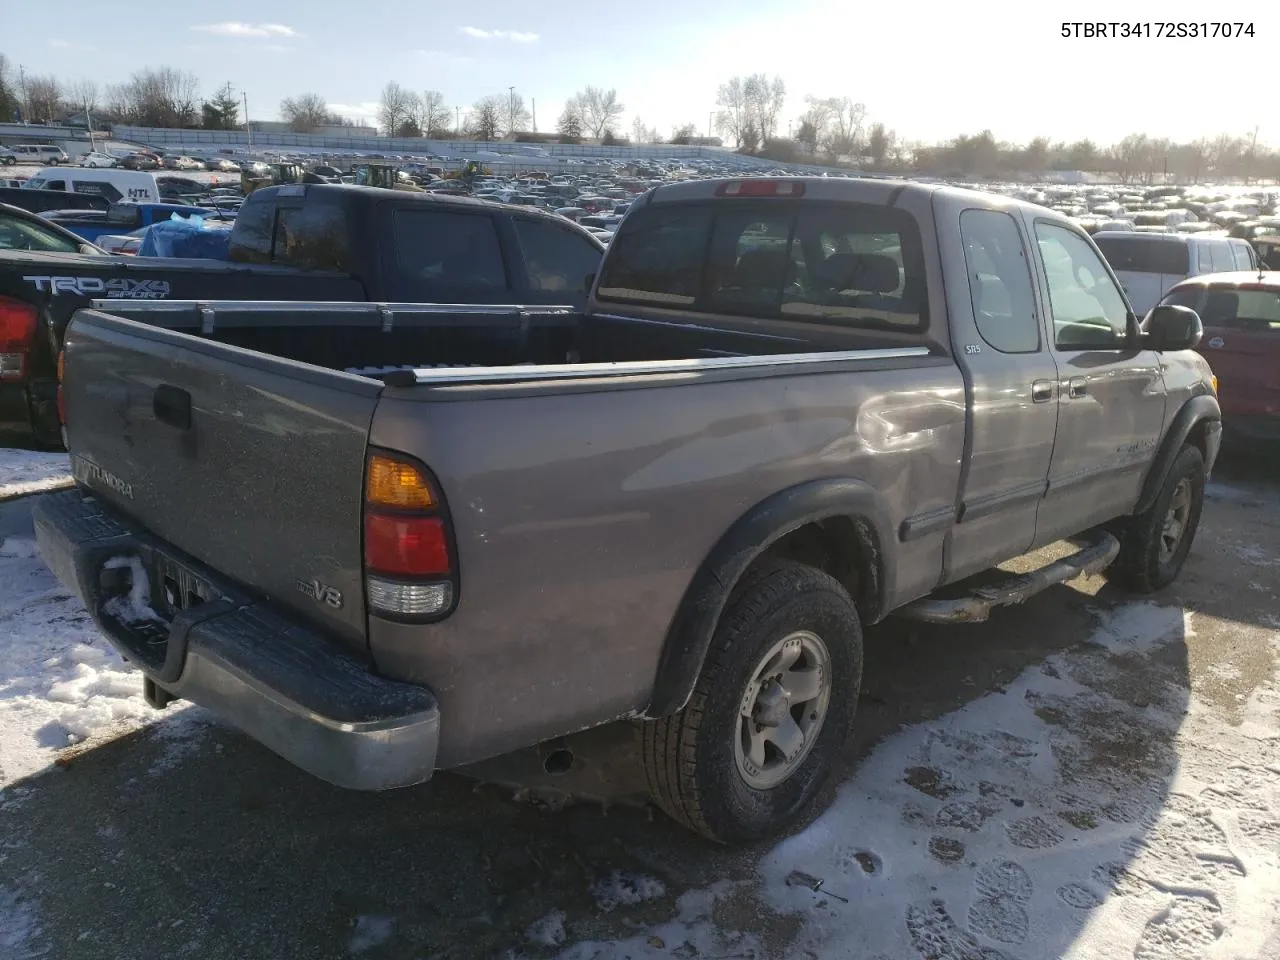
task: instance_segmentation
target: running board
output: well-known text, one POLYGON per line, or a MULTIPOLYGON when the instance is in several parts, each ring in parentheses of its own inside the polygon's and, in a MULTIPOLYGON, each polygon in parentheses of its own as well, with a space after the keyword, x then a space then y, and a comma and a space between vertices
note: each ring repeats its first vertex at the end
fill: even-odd
POLYGON ((936 599, 927 597, 909 604, 897 611, 896 616, 931 623, 969 623, 986 621, 994 607, 1021 603, 1055 584, 1063 583, 1083 575, 1100 573, 1114 561, 1120 550, 1119 540, 1111 533, 1104 533, 1101 539, 1071 555, 1032 572, 1013 576, 999 584, 979 588, 962 597, 954 599, 936 599))

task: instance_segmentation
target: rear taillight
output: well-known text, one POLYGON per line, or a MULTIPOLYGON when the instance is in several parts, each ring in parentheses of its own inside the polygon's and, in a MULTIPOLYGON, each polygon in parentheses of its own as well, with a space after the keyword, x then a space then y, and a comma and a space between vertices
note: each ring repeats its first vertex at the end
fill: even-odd
POLYGON ((34 340, 37 327, 38 310, 30 304, 8 297, 0 296, 0 380, 20 379, 26 375, 28 356, 34 340))
POLYGON ((797 180, 774 180, 753 178, 733 181, 720 184, 715 191, 717 197, 799 197, 804 195, 806 184, 797 180))
POLYGON ((441 496, 424 468, 408 458, 388 453, 372 453, 367 461, 364 516, 364 567, 367 602, 371 613, 395 619, 436 619, 448 613, 456 601, 458 582, 453 543, 441 496))

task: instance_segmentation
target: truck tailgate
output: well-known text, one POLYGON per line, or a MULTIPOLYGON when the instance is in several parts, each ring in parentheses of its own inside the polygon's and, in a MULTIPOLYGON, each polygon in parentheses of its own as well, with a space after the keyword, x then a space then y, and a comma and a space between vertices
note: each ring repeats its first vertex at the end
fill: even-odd
POLYGON ((362 500, 367 438, 381 383, 208 341, 86 309, 77 313, 68 331, 64 385, 68 442, 75 478, 103 500, 187 554, 357 648, 364 649, 366 628, 362 576, 362 500))

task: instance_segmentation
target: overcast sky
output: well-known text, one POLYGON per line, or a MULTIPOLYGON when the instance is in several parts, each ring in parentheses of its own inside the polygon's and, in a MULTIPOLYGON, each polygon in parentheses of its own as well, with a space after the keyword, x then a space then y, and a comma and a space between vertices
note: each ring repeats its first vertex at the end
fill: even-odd
POLYGON ((644 4, 614 0, 487 0, 481 3, 360 4, 344 0, 265 0, 192 4, 146 0, 76 1, 74 15, 53 15, 44 4, 5 0, 0 49, 29 72, 116 83, 143 64, 193 70, 208 97, 227 80, 247 95, 252 119, 276 119, 282 97, 315 91, 346 116, 372 119, 381 87, 391 79, 414 90, 439 89, 450 106, 466 107, 483 95, 516 89, 535 104, 538 130, 551 130, 566 98, 587 84, 615 88, 626 107, 622 133, 636 115, 665 134, 685 122, 705 133, 719 83, 734 75, 762 71, 783 76, 789 92, 781 130, 804 111, 804 95, 851 97, 866 104, 868 122, 881 121, 907 140, 938 141, 990 127, 998 139, 1024 142, 1036 136, 1109 143, 1134 130, 1181 140, 1225 132, 1280 145, 1274 71, 1280 46, 1280 5, 1186 2, 1182 0, 1054 5, 1014 3, 860 3, 849 0, 647 0, 644 4), (1184 21, 1212 16, 1245 17, 1254 24, 1255 37, 1192 39, 1063 39, 1061 16, 1076 21, 1117 19, 1119 6, 1133 22, 1184 21))

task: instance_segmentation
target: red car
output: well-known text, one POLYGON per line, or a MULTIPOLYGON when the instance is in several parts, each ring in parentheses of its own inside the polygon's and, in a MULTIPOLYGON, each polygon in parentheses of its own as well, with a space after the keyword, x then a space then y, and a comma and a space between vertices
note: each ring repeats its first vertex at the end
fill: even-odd
POLYGON ((1280 271, 1210 274, 1189 278, 1171 288, 1160 302, 1189 307, 1197 311, 1204 325, 1204 336, 1198 349, 1210 364, 1218 380, 1219 400, 1223 414, 1224 436, 1280 442, 1280 271))

